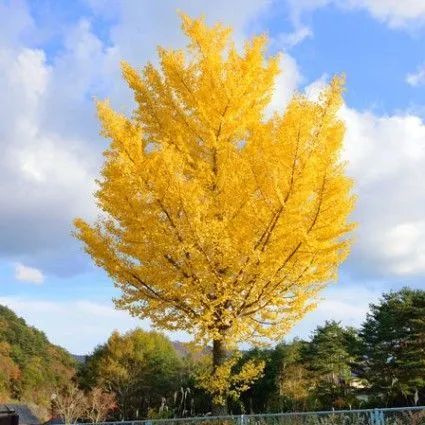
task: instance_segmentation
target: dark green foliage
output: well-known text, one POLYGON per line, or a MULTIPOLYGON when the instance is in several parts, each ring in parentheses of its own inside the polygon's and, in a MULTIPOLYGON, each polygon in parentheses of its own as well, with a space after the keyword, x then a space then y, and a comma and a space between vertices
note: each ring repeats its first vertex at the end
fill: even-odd
POLYGON ((370 306, 370 311, 364 324, 361 333, 364 344, 363 375, 369 381, 371 397, 378 403, 386 405, 409 405, 425 403, 425 291, 406 288, 400 291, 385 294, 379 304, 370 306))
POLYGON ((317 328, 313 335, 311 342, 307 345, 304 355, 304 360, 312 374, 314 378, 314 382, 312 394, 317 401, 318 406, 323 409, 338 408, 349 408, 356 404, 354 380, 356 379, 353 373, 353 369, 358 359, 360 344, 359 337, 356 330, 352 328, 345 328, 335 321, 326 322, 324 326, 317 328))
POLYGON ((267 362, 264 376, 253 385, 241 398, 247 410, 257 412, 266 412, 312 410, 325 410, 333 408, 354 407, 359 403, 356 397, 357 390, 353 383, 358 380, 353 371, 359 354, 360 342, 357 332, 351 328, 345 328, 336 322, 327 322, 324 326, 318 327, 313 334, 310 342, 295 340, 291 343, 280 344, 271 350, 253 350, 247 353, 248 357, 257 356, 262 358, 267 362))

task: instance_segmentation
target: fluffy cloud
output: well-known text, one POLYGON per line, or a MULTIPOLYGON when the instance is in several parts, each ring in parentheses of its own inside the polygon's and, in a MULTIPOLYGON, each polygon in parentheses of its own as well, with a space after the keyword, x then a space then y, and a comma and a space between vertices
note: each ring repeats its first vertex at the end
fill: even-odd
POLYGON ((359 112, 345 106, 340 113, 347 126, 344 157, 348 160, 348 171, 356 179, 356 191, 359 197, 355 218, 359 223, 356 241, 350 262, 353 273, 390 275, 423 275, 425 271, 425 225, 423 219, 425 215, 425 193, 423 189, 425 178, 425 123, 417 116, 409 115, 377 116, 370 112, 359 112))
POLYGON ((370 15, 394 28, 403 28, 410 29, 414 26, 422 26, 425 22, 425 2, 416 0, 406 0, 402 1, 398 0, 289 0, 295 20, 298 20, 301 14, 306 11, 311 11, 329 5, 333 5, 345 10, 366 10, 370 15))
POLYGON ((348 2, 349 7, 363 9, 367 10, 374 17, 385 22, 394 27, 406 27, 414 23, 423 24, 425 21, 425 4, 423 1, 411 0, 406 0, 402 1, 396 0, 351 0, 348 2))
POLYGON ((282 49, 282 48, 289 49, 299 44, 305 40, 305 39, 313 37, 313 33, 311 29, 303 25, 299 25, 294 31, 290 33, 282 33, 277 36, 273 41, 277 48, 282 49))
POLYGON ((44 282, 45 277, 41 270, 32 267, 26 266, 20 263, 15 263, 15 279, 21 281, 36 284, 40 284, 44 282))
POLYGON ((410 85, 414 87, 418 86, 423 85, 425 84, 425 65, 424 65, 420 67, 415 71, 416 72, 410 73, 406 76, 406 82, 410 85))
POLYGON ((43 121, 43 114, 48 113, 53 121, 62 112, 59 108, 55 110, 47 101, 51 90, 53 68, 47 64, 44 52, 40 50, 25 48, 10 50, 3 48, 0 53, 0 67, 2 74, 0 89, 7 102, 2 102, 0 109, 2 120, 0 124, 0 141, 2 148, 0 167, 2 171, 2 180, 0 186, 0 196, 5 200, 0 213, 0 223, 8 223, 2 230, 2 238, 0 244, 0 253, 5 256, 13 256, 21 258, 63 248, 69 235, 69 231, 72 218, 75 214, 92 214, 94 209, 91 203, 91 193, 93 189, 94 162, 82 140, 67 134, 50 131, 43 121))
POLYGON ((297 90, 302 81, 302 76, 296 62, 293 57, 286 53, 280 55, 280 61, 279 65, 282 72, 277 77, 275 82, 274 91, 271 101, 266 112, 269 117, 272 113, 276 111, 280 113, 282 112, 290 100, 295 91, 297 90))

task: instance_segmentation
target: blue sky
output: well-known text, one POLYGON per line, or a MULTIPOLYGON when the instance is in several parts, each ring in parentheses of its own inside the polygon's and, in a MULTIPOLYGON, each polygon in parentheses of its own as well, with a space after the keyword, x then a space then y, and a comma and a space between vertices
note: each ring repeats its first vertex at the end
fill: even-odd
MULTIPOLYGON (((92 99, 108 97, 116 108, 128 112, 132 108, 131 97, 119 77, 119 61, 124 58, 137 67, 155 59, 155 46, 177 47, 184 46, 176 11, 180 9, 194 16, 205 14, 209 22, 220 21, 233 26, 236 40, 240 43, 254 33, 265 32, 270 36, 270 53, 283 52, 281 61, 282 75, 277 81, 272 107, 282 109, 294 91, 304 91, 314 98, 332 74, 345 73, 347 82, 344 105, 340 113, 347 126, 344 157, 348 162, 348 171, 355 179, 359 201, 355 216, 360 224, 352 254, 341 270, 339 282, 324 292, 319 308, 295 327, 290 336, 307 336, 316 325, 331 317, 351 325, 361 324, 370 302, 376 301, 382 292, 408 285, 424 289, 425 256, 425 2, 421 0, 289 0, 181 1, 31 0, 0 0, 0 117, 0 191, 2 202, 0 210, 0 303, 7 304, 30 323, 44 330, 50 339, 76 353, 86 353, 105 340, 113 329, 126 330, 138 325, 148 328, 149 322, 131 318, 127 313, 114 310, 111 299, 118 292, 103 272, 95 268, 71 235, 72 219, 77 216, 95 218, 96 210, 92 195, 106 142, 100 139, 92 99)), ((172 338, 187 339, 189 335, 173 334, 172 338)))

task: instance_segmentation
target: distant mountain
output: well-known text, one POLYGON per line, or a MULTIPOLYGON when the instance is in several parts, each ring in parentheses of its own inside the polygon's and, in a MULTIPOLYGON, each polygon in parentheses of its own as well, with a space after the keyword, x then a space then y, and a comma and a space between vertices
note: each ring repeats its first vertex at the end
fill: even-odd
POLYGON ((196 360, 205 355, 207 355, 211 353, 211 347, 206 346, 206 347, 196 349, 198 350, 193 350, 193 346, 192 343, 189 343, 177 341, 171 341, 172 344, 177 353, 183 357, 188 355, 192 355, 194 359, 195 360, 196 360))
POLYGON ((51 396, 55 388, 68 381, 75 372, 76 362, 72 356, 64 349, 50 343, 44 333, 35 328, 30 326, 21 318, 8 308, 0 305, 0 403, 12 400, 32 402, 39 406, 50 407, 51 396))
POLYGON ((76 363, 80 364, 84 364, 86 361, 88 357, 88 355, 81 355, 71 354, 71 355, 76 362, 76 363))
POLYGON ((179 341, 172 341, 172 344, 175 350, 182 356, 185 356, 190 353, 189 352, 187 345, 187 344, 184 343, 179 341))

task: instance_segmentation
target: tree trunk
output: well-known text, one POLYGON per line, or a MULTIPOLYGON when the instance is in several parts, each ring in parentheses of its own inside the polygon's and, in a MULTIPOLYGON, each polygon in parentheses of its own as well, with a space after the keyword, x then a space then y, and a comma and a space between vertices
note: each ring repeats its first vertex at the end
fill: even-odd
MULTIPOLYGON (((223 340, 213 340, 213 348, 212 352, 213 356, 213 371, 215 372, 217 368, 225 362, 226 358, 226 352, 225 345, 223 340)), ((212 414, 215 416, 220 416, 227 415, 227 401, 224 405, 218 404, 213 401, 212 406, 212 414)))

